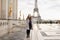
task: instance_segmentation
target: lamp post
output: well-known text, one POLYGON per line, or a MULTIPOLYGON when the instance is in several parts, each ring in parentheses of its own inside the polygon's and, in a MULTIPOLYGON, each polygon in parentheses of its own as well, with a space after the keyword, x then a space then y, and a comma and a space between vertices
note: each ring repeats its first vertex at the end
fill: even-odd
POLYGON ((18 13, 20 13, 19 18, 20 21, 21 19, 21 11, 18 13))
POLYGON ((23 21, 24 19, 24 13, 23 15, 23 21))

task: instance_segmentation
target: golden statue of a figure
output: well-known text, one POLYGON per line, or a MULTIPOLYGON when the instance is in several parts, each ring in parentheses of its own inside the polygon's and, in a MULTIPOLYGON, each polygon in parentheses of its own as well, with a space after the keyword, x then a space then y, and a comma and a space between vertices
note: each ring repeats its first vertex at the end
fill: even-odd
POLYGON ((8 16, 12 16, 12 5, 10 4, 9 8, 9 12, 8 16))

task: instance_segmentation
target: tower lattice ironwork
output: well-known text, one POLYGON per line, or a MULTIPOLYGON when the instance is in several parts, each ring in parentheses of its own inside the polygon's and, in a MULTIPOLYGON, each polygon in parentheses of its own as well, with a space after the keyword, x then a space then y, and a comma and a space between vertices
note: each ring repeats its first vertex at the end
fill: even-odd
POLYGON ((38 4, 37 0, 35 0, 35 5, 34 6, 35 8, 33 10, 33 20, 34 18, 37 22, 41 21, 41 17, 39 11, 38 6, 37 2, 38 4), (36 17, 34 16, 36 11, 37 15, 36 17))

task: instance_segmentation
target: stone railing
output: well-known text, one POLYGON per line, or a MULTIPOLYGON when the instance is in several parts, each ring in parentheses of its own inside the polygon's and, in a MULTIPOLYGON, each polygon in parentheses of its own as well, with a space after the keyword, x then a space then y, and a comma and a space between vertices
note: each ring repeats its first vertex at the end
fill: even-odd
POLYGON ((17 27, 17 28, 20 27, 18 28, 23 28, 24 25, 25 27, 25 22, 24 24, 25 21, 16 20, 10 19, 6 19, 4 20, 0 20, 0 37, 7 33, 8 33, 8 34, 12 32, 13 29, 17 27))

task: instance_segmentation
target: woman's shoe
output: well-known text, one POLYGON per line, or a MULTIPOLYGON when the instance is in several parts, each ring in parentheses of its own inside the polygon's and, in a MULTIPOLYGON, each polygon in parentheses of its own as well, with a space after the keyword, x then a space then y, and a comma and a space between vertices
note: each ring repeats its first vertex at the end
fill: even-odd
POLYGON ((30 36, 27 36, 28 39, 30 36))

